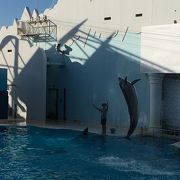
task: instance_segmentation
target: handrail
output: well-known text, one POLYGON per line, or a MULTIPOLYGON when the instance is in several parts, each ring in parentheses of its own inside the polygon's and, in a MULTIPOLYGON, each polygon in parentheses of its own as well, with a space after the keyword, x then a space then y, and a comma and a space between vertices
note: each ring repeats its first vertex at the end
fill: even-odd
POLYGON ((172 137, 180 137, 180 129, 178 128, 168 128, 168 129, 157 127, 149 127, 150 130, 151 128, 153 132, 152 133, 153 137, 154 136, 158 134, 157 131, 161 132, 159 133, 164 133, 162 134, 161 135, 162 135, 165 134, 164 135, 167 134, 165 135, 170 135, 172 137))
POLYGON ((157 127, 150 127, 148 128, 157 129, 161 131, 176 131, 180 132, 180 129, 178 128, 170 128, 166 129, 157 127))

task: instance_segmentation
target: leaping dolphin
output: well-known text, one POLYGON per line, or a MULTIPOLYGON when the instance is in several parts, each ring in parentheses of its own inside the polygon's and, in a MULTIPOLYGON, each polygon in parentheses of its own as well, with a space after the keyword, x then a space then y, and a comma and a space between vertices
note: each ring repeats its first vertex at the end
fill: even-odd
POLYGON ((119 85, 122 91, 126 101, 128 108, 128 110, 130 118, 130 125, 126 138, 130 139, 128 138, 131 136, 135 129, 137 125, 139 113, 138 112, 138 101, 136 91, 134 85, 134 84, 140 80, 141 79, 137 79, 131 82, 128 81, 126 76, 125 79, 123 79, 119 77, 119 85))

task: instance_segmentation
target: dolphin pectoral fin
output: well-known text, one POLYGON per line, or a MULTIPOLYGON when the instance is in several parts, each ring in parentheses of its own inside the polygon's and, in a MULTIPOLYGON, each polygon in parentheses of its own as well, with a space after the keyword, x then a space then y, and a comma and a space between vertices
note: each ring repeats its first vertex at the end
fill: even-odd
POLYGON ((142 79, 137 79, 131 82, 132 86, 133 85, 142 79))

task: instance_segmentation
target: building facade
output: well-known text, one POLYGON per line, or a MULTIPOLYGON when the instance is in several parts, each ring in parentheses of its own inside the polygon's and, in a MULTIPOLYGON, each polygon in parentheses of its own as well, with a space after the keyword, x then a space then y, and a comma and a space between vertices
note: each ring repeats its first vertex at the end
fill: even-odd
MULTIPOLYGON (((180 15, 179 0, 132 0, 113 0, 113 4, 111 0, 59 0, 55 6, 51 9, 46 9, 43 14, 38 14, 37 9, 31 14, 26 7, 20 20, 15 20, 12 26, 7 28, 3 27, 0 32, 1 46, 0 65, 8 69, 9 95, 9 104, 12 108, 15 116, 19 116, 31 120, 45 121, 47 119, 54 119, 71 122, 76 121, 81 123, 95 125, 99 124, 100 114, 92 107, 92 103, 100 106, 102 102, 108 102, 109 106, 108 115, 108 125, 114 127, 129 127, 129 115, 126 103, 118 83, 118 77, 127 78, 130 82, 136 79, 142 79, 135 85, 139 103, 139 118, 138 127, 161 127, 164 121, 173 126, 180 127, 180 121, 178 118, 174 119, 172 112, 164 109, 169 109, 169 101, 174 102, 175 96, 169 90, 169 86, 174 85, 178 97, 179 72, 174 70, 166 71, 168 63, 162 68, 157 70, 160 65, 153 64, 156 59, 150 54, 156 54, 157 48, 151 49, 145 47, 152 45, 152 42, 146 40, 146 36, 150 32, 143 26, 150 26, 156 29, 158 25, 162 25, 166 24, 178 27, 178 23, 180 15), (51 22, 55 25, 42 25, 47 23, 51 22), (20 30, 24 30, 21 35, 20 30), (36 30, 40 27, 41 30, 36 30), (52 34, 55 33, 56 37, 52 34)), ((158 38, 150 36, 150 40, 156 43, 158 38)), ((158 57, 159 61, 163 60, 158 57)), ((157 32, 155 29, 155 36, 157 32)))

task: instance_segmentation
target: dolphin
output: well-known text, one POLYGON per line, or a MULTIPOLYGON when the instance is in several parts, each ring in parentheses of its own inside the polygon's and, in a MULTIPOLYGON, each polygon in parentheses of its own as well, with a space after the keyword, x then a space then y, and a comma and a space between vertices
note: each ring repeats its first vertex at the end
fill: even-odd
POLYGON ((128 110, 130 118, 130 126, 128 132, 126 136, 126 138, 130 139, 130 137, 134 131, 137 125, 138 121, 139 112, 138 111, 138 101, 135 86, 134 88, 134 84, 140 80, 141 79, 137 79, 131 82, 128 81, 126 76, 125 79, 123 79, 120 77, 118 78, 119 82, 119 85, 122 91, 126 101, 128 108, 128 110))

